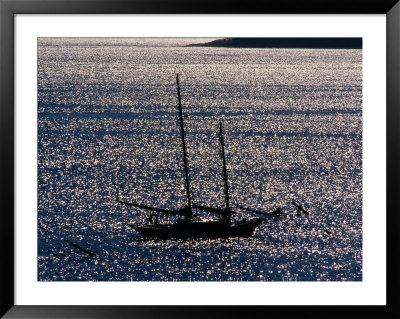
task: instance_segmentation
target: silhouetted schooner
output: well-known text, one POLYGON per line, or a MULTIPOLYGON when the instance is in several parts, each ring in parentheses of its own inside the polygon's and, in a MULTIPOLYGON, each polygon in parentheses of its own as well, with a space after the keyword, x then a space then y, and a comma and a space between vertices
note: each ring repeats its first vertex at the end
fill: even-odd
POLYGON ((221 119, 219 122, 219 138, 221 146, 221 151, 224 177, 225 197, 225 208, 215 208, 193 204, 191 199, 186 147, 182 111, 179 81, 178 73, 176 77, 178 97, 180 128, 182 143, 185 178, 185 184, 187 203, 185 207, 175 210, 171 210, 153 207, 117 200, 118 202, 135 207, 144 209, 155 212, 181 216, 185 218, 178 219, 176 223, 158 223, 158 217, 154 213, 150 215, 150 219, 149 224, 129 224, 127 225, 146 237, 159 238, 216 238, 239 237, 250 237, 254 232, 255 228, 263 222, 268 217, 273 216, 281 212, 279 208, 273 212, 267 213, 242 207, 248 211, 259 214, 264 215, 264 217, 258 217, 247 220, 232 222, 231 217, 234 212, 230 207, 228 182, 226 166, 225 151, 223 135, 223 129, 221 119), (218 219, 202 219, 193 215, 193 208, 198 209, 219 215, 218 219))

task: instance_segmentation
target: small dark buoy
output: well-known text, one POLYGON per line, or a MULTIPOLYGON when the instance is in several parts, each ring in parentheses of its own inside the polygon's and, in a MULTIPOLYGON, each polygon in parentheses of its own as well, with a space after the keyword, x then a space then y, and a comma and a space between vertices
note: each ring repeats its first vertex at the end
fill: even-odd
POLYGON ((185 118, 189 117, 188 116, 187 112, 185 115, 185 118))
POLYGON ((76 244, 75 244, 68 240, 66 240, 64 241, 76 248, 84 252, 90 256, 92 256, 92 257, 96 255, 91 252, 83 248, 76 244))

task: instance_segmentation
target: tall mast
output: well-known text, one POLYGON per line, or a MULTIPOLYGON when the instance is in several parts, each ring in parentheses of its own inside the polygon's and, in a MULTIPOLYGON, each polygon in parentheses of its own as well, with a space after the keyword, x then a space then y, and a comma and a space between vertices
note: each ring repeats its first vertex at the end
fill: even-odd
POLYGON ((230 213, 229 194, 228 183, 226 167, 225 153, 224 146, 223 132, 222 123, 220 119, 219 124, 219 135, 221 146, 222 155, 223 167, 224 179, 225 193, 226 211, 229 216, 230 213))
POLYGON ((180 91, 179 78, 178 73, 176 77, 177 85, 177 89, 179 106, 179 110, 180 128, 182 141, 183 153, 184 169, 185 173, 186 189, 188 203, 188 207, 190 211, 190 218, 191 216, 191 211, 192 205, 191 203, 190 188, 188 170, 187 162, 187 158, 186 147, 184 130, 183 121, 182 109, 180 91))

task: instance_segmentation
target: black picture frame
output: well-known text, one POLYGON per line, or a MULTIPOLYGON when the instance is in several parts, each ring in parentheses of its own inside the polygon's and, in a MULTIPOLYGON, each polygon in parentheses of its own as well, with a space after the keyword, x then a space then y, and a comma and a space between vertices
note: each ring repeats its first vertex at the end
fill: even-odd
POLYGON ((0 58, 0 130, 1 154, 0 161, 1 201, 1 218, 0 243, 2 247, 0 286, 1 291, 0 304, 0 314, 6 318, 200 318, 208 317, 217 318, 244 318, 254 316, 266 317, 277 316, 315 317, 326 316, 356 317, 367 315, 378 318, 389 318, 400 317, 398 304, 395 291, 400 281, 395 273, 396 244, 400 240, 395 228, 398 226, 397 209, 399 146, 399 120, 400 84, 399 80, 400 34, 400 5, 397 0, 303 0, 266 1, 258 3, 249 0, 244 3, 235 3, 207 0, 194 2, 178 0, 50 0, 0 0, 0 41, 1 45, 0 58), (387 247, 387 306, 381 306, 179 306, 179 299, 176 306, 16 306, 14 302, 14 184, 14 14, 123 14, 236 14, 385 14, 387 22, 387 91, 386 120, 387 194, 386 211, 376 212, 377 215, 386 213, 387 223, 386 233, 387 247))

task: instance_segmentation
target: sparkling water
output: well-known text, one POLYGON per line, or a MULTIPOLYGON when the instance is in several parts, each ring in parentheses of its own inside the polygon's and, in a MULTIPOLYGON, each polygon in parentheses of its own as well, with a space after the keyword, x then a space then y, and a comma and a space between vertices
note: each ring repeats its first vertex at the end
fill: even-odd
MULTIPOLYGON (((43 38, 38 40, 38 280, 43 281, 321 281, 362 281, 362 50, 284 49, 259 49, 184 47, 190 43, 203 42, 209 39, 87 39, 67 39, 43 38), (192 202, 217 208, 225 205, 224 184, 217 122, 222 119, 231 205, 235 213, 234 220, 257 216, 238 206, 269 212, 280 206, 285 215, 272 217, 258 227, 251 238, 164 240, 146 239, 126 225, 131 222, 147 224, 151 212, 117 203, 116 199, 167 209, 178 209, 187 205, 178 115, 176 74, 179 74, 187 147, 192 202), (66 239, 92 252, 92 256, 68 244, 66 239), (302 205, 310 214, 301 213, 292 204, 292 200, 302 205)), ((174 222, 176 217, 158 215, 161 223, 174 222)))

